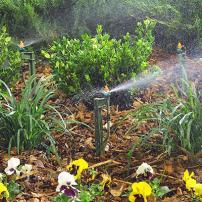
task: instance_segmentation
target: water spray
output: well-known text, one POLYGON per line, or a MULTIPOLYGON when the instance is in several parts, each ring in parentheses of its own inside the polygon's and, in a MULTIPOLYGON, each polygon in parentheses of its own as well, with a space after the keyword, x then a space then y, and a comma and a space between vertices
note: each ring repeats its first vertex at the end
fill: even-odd
POLYGON ((27 51, 23 41, 20 41, 20 42, 18 46, 21 53, 22 60, 26 62, 28 62, 29 66, 29 70, 30 76, 35 75, 36 71, 35 66, 35 55, 33 51, 27 51))
POLYGON ((109 89, 106 85, 105 87, 102 91, 102 96, 104 97, 98 98, 94 98, 94 105, 95 123, 95 140, 96 150, 96 154, 100 156, 104 151, 108 140, 110 135, 110 94, 111 94, 109 89), (103 125, 103 119, 102 110, 105 109, 106 109, 106 120, 107 130, 106 134, 104 134, 103 125))
POLYGON ((188 78, 185 65, 186 57, 186 49, 184 45, 180 42, 179 42, 177 46, 177 53, 180 67, 182 78, 184 78, 187 82, 188 80, 188 78))

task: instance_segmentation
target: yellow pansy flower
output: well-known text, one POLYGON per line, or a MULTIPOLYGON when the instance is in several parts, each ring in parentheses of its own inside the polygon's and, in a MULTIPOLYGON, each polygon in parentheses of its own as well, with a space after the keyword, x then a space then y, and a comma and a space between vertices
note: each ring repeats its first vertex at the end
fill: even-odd
POLYGON ((135 199, 142 198, 143 198, 144 202, 147 202, 147 197, 151 195, 152 191, 152 189, 150 185, 148 183, 144 182, 139 182, 137 183, 133 183, 132 186, 132 191, 129 196, 129 200, 130 202, 134 202, 137 200, 135 199))
POLYGON ((74 175, 75 179, 80 179, 81 175, 81 174, 83 171, 83 170, 88 168, 88 164, 85 160, 81 158, 81 159, 76 160, 71 162, 66 168, 69 170, 70 174, 74 175))
POLYGON ((190 178, 190 179, 186 181, 186 187, 188 191, 189 189, 189 191, 193 188, 194 188, 197 183, 195 179, 190 178))
POLYGON ((184 182, 185 182, 191 178, 194 177, 194 173, 193 171, 190 175, 188 170, 187 169, 184 173, 183 178, 182 178, 184 182))
POLYGON ((195 195, 199 196, 201 201, 202 201, 202 184, 198 184, 198 182, 193 188, 195 195))
POLYGON ((110 176, 106 174, 102 174, 102 176, 101 174, 102 180, 100 184, 102 188, 102 190, 105 190, 105 188, 109 188, 110 185, 112 181, 110 176))
POLYGON ((0 198, 1 200, 4 196, 6 199, 9 198, 9 193, 6 186, 2 183, 0 183, 0 198))
POLYGON ((183 178, 182 178, 186 185, 186 188, 190 191, 196 184, 197 183, 195 179, 192 178, 194 175, 193 171, 190 175, 188 170, 187 169, 184 173, 183 178))

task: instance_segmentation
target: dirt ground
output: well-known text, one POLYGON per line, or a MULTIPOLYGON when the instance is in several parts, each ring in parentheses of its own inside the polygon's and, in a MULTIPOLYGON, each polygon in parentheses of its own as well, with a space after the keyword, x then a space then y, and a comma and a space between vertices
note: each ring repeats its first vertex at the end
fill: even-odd
MULTIPOLYGON (((169 202, 192 201, 189 194, 186 190, 182 180, 182 176, 185 170, 188 169, 195 172, 197 181, 202 182, 202 154, 193 157, 184 151, 179 151, 178 153, 174 153, 170 156, 154 145, 161 138, 157 135, 141 147, 132 147, 139 141, 142 134, 148 135, 149 130, 156 124, 152 122, 146 122, 135 129, 129 130, 133 125, 133 121, 130 116, 123 120, 128 113, 136 109, 145 103, 152 103, 162 99, 166 96, 172 96, 172 91, 168 84, 170 83, 176 74, 176 69, 177 59, 176 55, 165 54, 158 50, 153 53, 150 62, 152 64, 156 64, 164 71, 164 75, 145 89, 140 89, 130 109, 120 111, 118 106, 111 106, 111 134, 104 154, 100 156, 95 156, 95 147, 94 120, 93 111, 90 111, 83 103, 72 103, 70 99, 59 92, 53 101, 62 106, 61 111, 68 114, 66 118, 83 122, 90 126, 91 128, 86 127, 81 124, 72 124, 69 133, 63 133, 53 134, 58 146, 58 151, 60 155, 60 166, 57 162, 57 157, 51 154, 48 156, 42 151, 37 150, 24 152, 18 156, 22 162, 33 164, 33 171, 28 179, 23 178, 18 181, 23 186, 23 190, 17 197, 15 201, 22 201, 36 202, 40 201, 45 202, 51 201, 51 198, 56 195, 57 177, 60 171, 73 159, 83 158, 88 162, 90 166, 102 173, 108 173, 112 178, 112 184, 110 188, 101 199, 108 202, 128 201, 127 197, 123 194, 133 182, 137 181, 135 174, 136 169, 141 163, 146 162, 154 168, 155 172, 155 177, 162 179, 162 185, 168 186, 172 191, 161 200, 158 201, 169 202), (129 151, 133 152, 129 159, 129 151)), ((190 77, 200 90, 202 86, 202 59, 187 57, 186 65, 188 69, 190 77)), ((6 151, 0 151, 0 171, 3 171, 9 158, 6 151)), ((50 69, 39 64, 38 71, 38 76, 50 74, 50 69)), ((16 96, 24 84, 22 82, 18 82, 16 89, 16 96)), ((147 201, 151 202, 156 201, 153 196, 147 201)), ((12 150, 12 156, 17 155, 16 150, 12 150)), ((85 184, 85 175, 82 180, 85 184)))

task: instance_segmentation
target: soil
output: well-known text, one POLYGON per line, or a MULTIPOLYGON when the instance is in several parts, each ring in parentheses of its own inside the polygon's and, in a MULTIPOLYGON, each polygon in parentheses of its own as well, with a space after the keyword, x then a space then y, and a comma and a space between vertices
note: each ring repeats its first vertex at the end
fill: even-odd
MULTIPOLYGON (((70 133, 63 133, 53 134, 56 141, 58 150, 60 157, 60 165, 55 155, 46 153, 38 150, 27 151, 18 155, 15 149, 12 150, 11 155, 20 158, 21 162, 28 163, 33 165, 33 170, 28 179, 25 176, 17 181, 23 186, 23 191, 18 195, 14 201, 25 202, 23 201, 34 202, 40 201, 45 202, 51 201, 52 197, 56 196, 57 176, 71 160, 83 158, 95 169, 100 173, 109 174, 112 179, 112 183, 110 187, 100 199, 107 202, 111 202, 128 201, 128 197, 123 193, 128 193, 128 189, 132 183, 138 180, 135 174, 137 167, 145 161, 155 169, 155 177, 162 179, 162 185, 168 186, 172 191, 161 200, 157 200, 153 197, 148 198, 148 202, 160 201, 167 202, 178 202, 183 201, 187 202, 192 201, 190 194, 186 190, 182 178, 183 174, 186 169, 194 171, 196 180, 202 183, 202 155, 192 156, 183 149, 169 155, 155 145, 161 141, 160 135, 158 134, 140 147, 138 144, 142 135, 148 136, 150 129, 155 126, 155 122, 145 122, 135 129, 131 129, 134 124, 133 119, 129 116, 125 116, 145 103, 153 103, 173 94, 169 85, 175 76, 175 80, 181 77, 176 74, 176 66, 178 59, 175 55, 171 55, 159 50, 155 50, 150 60, 150 64, 156 64, 164 71, 164 75, 145 89, 140 89, 136 95, 131 106, 126 109, 118 106, 111 106, 111 134, 104 152, 101 156, 95 156, 95 146, 94 123, 93 111, 88 108, 84 103, 75 103, 59 91, 56 96, 52 101, 61 106, 60 111, 67 114, 65 118, 79 121, 86 124, 92 128, 87 127, 82 124, 70 124, 70 133), (129 150, 131 156, 129 157, 129 150)), ((187 57, 186 67, 188 67, 189 77, 195 84, 200 91, 202 84, 201 72, 202 66, 202 59, 196 58, 196 59, 187 57)), ((9 158, 7 152, 0 150, 0 163, 1 161, 0 173, 6 168, 6 163, 9 158)), ((49 75, 51 72, 49 67, 40 64, 37 69, 39 78, 43 75, 49 75)), ((15 93, 18 97, 24 84, 22 80, 16 86, 15 93)), ((86 184, 87 178, 87 173, 82 177, 82 182, 86 184)), ((24 77, 27 78, 27 73, 24 73, 24 77)))

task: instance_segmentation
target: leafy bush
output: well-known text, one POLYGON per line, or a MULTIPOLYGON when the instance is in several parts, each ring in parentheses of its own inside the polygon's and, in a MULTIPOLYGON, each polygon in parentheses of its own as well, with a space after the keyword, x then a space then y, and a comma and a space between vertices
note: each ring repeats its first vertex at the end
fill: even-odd
POLYGON ((57 120, 56 114, 62 120, 61 116, 54 106, 50 105, 49 101, 53 95, 53 91, 49 90, 50 84, 50 79, 46 79, 42 78, 36 83, 36 78, 32 77, 26 82, 25 88, 24 88, 20 99, 18 100, 13 96, 10 90, 6 84, 2 80, 1 82, 5 87, 8 91, 5 93, 0 92, 0 138, 1 146, 11 149, 11 147, 17 147, 18 152, 22 151, 25 149, 31 149, 47 143, 54 148, 54 141, 51 135, 52 131, 57 129, 57 127, 61 126, 57 120))
POLYGON ((80 39, 69 39, 65 37, 58 41, 55 41, 51 46, 48 52, 42 50, 42 54, 49 59, 53 69, 54 78, 58 84, 60 88, 70 94, 75 93, 87 87, 97 87, 107 85, 114 85, 132 77, 147 67, 147 60, 151 53, 154 39, 152 33, 156 22, 149 20, 145 20, 144 22, 138 23, 134 40, 128 32, 121 40, 111 39, 109 34, 102 34, 102 26, 97 26, 97 34, 93 37, 87 34, 82 35, 80 39))
POLYGON ((103 24, 105 29, 110 31, 113 36, 119 37, 121 33, 129 32, 133 29, 131 22, 135 22, 140 21, 146 17, 154 19, 158 22, 156 27, 155 36, 157 44, 164 48, 171 49, 175 50, 177 41, 181 40, 187 45, 194 45, 199 42, 200 39, 202 39, 202 11, 202 0, 180 0, 176 1, 170 0, 167 1, 163 0, 152 0, 154 1, 143 0, 139 1, 135 0, 115 0, 111 1, 105 0, 93 0, 95 1, 87 0, 78 0, 73 8, 73 13, 75 17, 74 28, 77 32, 82 32, 87 30, 91 31, 98 23, 103 24))
POLYGON ((17 51, 12 50, 11 45, 11 37, 7 34, 5 26, 0 29, 0 79, 2 80, 8 84, 12 83, 18 77, 19 73, 20 63, 21 65, 20 53, 17 51))
POLYGON ((4 0, 0 2, 0 24, 3 24, 7 26, 10 33, 16 36, 22 37, 27 36, 33 36, 33 34, 42 35, 44 36, 44 33, 48 34, 46 29, 49 27, 50 28, 49 23, 50 19, 45 21, 44 16, 51 16, 50 13, 53 8, 56 7, 61 0, 27 0, 23 1, 19 0, 4 0))

